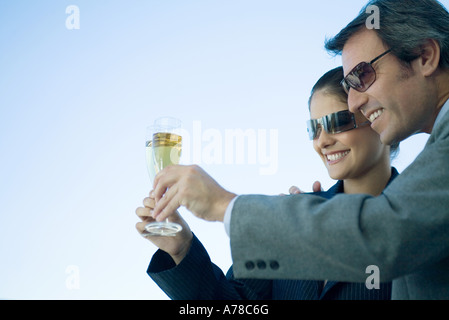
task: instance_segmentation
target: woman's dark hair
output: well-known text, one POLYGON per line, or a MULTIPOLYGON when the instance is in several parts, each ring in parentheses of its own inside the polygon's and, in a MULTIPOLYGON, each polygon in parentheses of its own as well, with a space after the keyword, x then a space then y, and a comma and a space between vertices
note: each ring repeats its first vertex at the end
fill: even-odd
MULTIPOLYGON (((334 96, 344 103, 347 103, 348 98, 347 94, 343 88, 341 82, 344 76, 343 67, 338 67, 329 71, 322 76, 316 83, 312 88, 311 93, 308 104, 310 109, 311 101, 313 96, 316 92, 320 91, 326 94, 334 96)), ((395 159, 399 152, 399 142, 390 146, 390 156, 391 160, 395 159)))
POLYGON ((311 100, 315 92, 323 90, 326 93, 330 95, 338 97, 342 102, 347 103, 347 95, 343 88, 341 84, 340 84, 344 76, 343 69, 342 67, 338 67, 331 70, 326 73, 319 79, 311 90, 311 94, 309 100, 309 110, 310 106, 311 100))
POLYGON ((371 0, 360 12, 358 16, 343 29, 332 39, 326 40, 325 47, 329 52, 336 54, 340 54, 345 44, 353 35, 367 26, 367 21, 372 20, 372 7, 378 9, 379 24, 378 28, 373 29, 383 42, 386 47, 391 49, 393 54, 401 60, 406 66, 421 55, 421 46, 429 39, 434 39, 439 43, 441 52, 439 67, 444 68, 449 68, 449 14, 445 7, 439 2, 435 0, 371 0))

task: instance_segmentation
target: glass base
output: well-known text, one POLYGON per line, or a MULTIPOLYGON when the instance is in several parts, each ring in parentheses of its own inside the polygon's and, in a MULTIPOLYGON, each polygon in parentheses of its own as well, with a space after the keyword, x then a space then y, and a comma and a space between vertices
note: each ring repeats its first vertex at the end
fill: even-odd
POLYGON ((175 223, 167 222, 154 222, 146 225, 145 227, 146 233, 142 235, 145 236, 147 235, 152 236, 175 236, 177 232, 178 234, 182 229, 181 225, 175 223))

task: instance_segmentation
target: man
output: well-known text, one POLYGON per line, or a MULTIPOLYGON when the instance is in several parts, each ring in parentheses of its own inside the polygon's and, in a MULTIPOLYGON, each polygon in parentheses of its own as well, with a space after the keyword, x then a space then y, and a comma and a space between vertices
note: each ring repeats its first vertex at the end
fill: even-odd
POLYGON ((279 196, 243 195, 238 196, 225 190, 197 166, 172 166, 161 172, 155 179, 154 192, 157 204, 152 214, 160 221, 172 214, 180 206, 184 206, 202 219, 213 221, 224 221, 229 229, 235 277, 239 278, 296 279, 328 279, 342 281, 365 282, 371 266, 379 267, 381 281, 393 280, 392 299, 449 299, 449 144, 449 13, 435 0, 379 0, 368 3, 379 7, 381 21, 380 29, 367 29, 365 22, 369 17, 365 10, 334 38, 327 43, 327 49, 341 54, 346 78, 342 83, 348 92, 349 106, 352 112, 359 110, 372 122, 371 127, 378 132, 383 143, 392 144, 419 132, 431 133, 428 143, 416 160, 377 197, 365 195, 339 195, 328 201, 312 195, 279 196))

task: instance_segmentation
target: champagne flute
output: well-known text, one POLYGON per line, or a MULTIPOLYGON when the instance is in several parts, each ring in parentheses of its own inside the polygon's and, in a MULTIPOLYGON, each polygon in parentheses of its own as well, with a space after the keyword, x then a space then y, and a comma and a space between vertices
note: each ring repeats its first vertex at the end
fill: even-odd
MULTIPOLYGON (((151 180, 153 181, 157 173, 168 165, 174 164, 178 164, 181 156, 182 138, 180 134, 181 125, 181 121, 175 118, 168 117, 164 117, 156 120, 152 126, 147 127, 146 144, 146 159, 148 172, 151 180)), ((152 222, 146 225, 145 229, 148 235, 170 236, 174 236, 183 228, 178 224, 169 222, 167 218, 165 222, 152 222)))

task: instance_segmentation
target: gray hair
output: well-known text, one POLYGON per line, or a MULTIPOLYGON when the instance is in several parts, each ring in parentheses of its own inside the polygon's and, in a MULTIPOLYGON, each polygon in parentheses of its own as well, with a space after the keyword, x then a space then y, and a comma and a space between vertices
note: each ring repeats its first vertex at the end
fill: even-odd
POLYGON ((336 54, 341 54, 345 43, 357 32, 366 26, 366 22, 370 17, 370 13, 369 6, 376 6, 379 10, 379 15, 380 21, 379 28, 374 29, 385 45, 392 50, 392 53, 405 63, 408 64, 417 58, 421 55, 421 46, 429 39, 434 39, 439 43, 441 52, 439 68, 449 68, 449 14, 445 7, 439 2, 435 0, 371 0, 360 12, 358 16, 351 22, 332 39, 326 39, 325 48, 330 52, 336 54))

